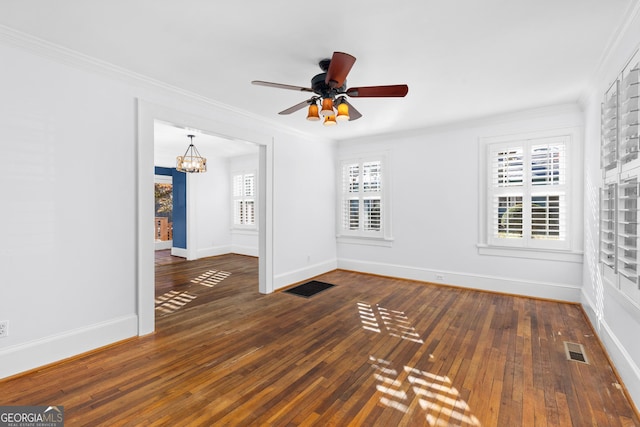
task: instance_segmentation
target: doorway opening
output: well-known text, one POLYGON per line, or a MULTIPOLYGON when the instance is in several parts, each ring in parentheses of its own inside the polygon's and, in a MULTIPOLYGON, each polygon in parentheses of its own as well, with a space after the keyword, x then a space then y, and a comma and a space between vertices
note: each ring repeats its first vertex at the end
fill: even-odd
MULTIPOLYGON (((264 294, 273 292, 272 245, 273 226, 272 213, 273 142, 271 137, 254 132, 248 127, 241 127, 181 112, 139 100, 138 105, 138 303, 138 334, 142 335, 153 332, 155 328, 155 271, 154 252, 155 246, 154 229, 148 225, 155 218, 153 193, 156 158, 163 151, 156 147, 157 140, 155 130, 157 124, 168 124, 182 135, 176 139, 179 148, 171 148, 167 155, 173 159, 168 166, 174 165, 176 155, 182 154, 187 143, 185 133, 200 132, 201 143, 195 142, 203 156, 209 156, 203 152, 206 138, 223 139, 233 147, 249 145, 253 148, 252 160, 256 162, 257 180, 257 201, 255 238, 252 243, 247 243, 248 230, 240 230, 236 233, 238 238, 233 241, 230 233, 224 237, 211 218, 231 218, 231 184, 227 185, 220 178, 231 180, 231 166, 235 161, 213 155, 208 163, 208 172, 201 174, 187 174, 186 181, 187 194, 186 247, 177 255, 192 260, 245 250, 254 252, 258 266, 258 291, 264 294), (223 197, 201 197, 214 190, 223 197), (227 204, 222 209, 220 201, 224 198, 227 204)), ((176 248, 176 219, 174 210, 173 217, 173 242, 172 253, 176 248)))

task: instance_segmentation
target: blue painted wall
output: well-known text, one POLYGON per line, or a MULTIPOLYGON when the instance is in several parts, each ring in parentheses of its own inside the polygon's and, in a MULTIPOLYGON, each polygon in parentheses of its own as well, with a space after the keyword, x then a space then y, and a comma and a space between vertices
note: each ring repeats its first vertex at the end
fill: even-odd
POLYGON ((173 175, 173 171, 175 171, 175 168, 159 167, 156 166, 155 169, 155 175, 171 176, 173 175))
POLYGON ((173 184, 173 247, 187 249, 186 215, 186 173, 178 172, 175 168, 155 167, 155 174, 158 175, 172 176, 173 184))

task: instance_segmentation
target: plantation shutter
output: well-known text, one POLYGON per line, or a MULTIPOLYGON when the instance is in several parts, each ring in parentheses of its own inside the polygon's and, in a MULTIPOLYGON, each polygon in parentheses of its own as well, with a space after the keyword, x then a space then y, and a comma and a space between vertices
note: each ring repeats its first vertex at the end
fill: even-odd
POLYGON ((617 261, 617 271, 634 285, 637 287, 638 281, 638 252, 639 248, 638 235, 638 219, 639 221, 638 208, 639 185, 637 176, 632 176, 620 182, 618 186, 618 200, 617 237, 616 241, 617 249, 616 255, 617 261))
POLYGON ((536 140, 531 149, 531 175, 532 191, 531 196, 532 226, 531 239, 561 240, 566 241, 566 215, 567 211, 566 192, 566 146, 564 138, 548 138, 541 140, 536 140))
POLYGON ((244 212, 243 211, 243 201, 242 197, 243 191, 243 175, 233 175, 233 221, 234 225, 240 225, 244 223, 242 221, 244 212))
POLYGON ((250 226, 255 225, 255 173, 235 174, 232 179, 233 193, 233 217, 234 225, 245 225, 250 226))
POLYGON ((381 227, 381 161, 374 161, 363 163, 363 183, 362 187, 363 195, 364 230, 369 231, 379 231, 381 227))
POLYGON ((567 228, 566 161, 567 137, 551 137, 489 145, 490 171, 490 221, 491 242, 498 245, 548 248, 563 246, 567 240, 567 228))
POLYGON ((342 196, 341 223, 342 231, 351 234, 370 234, 381 233, 382 229, 382 161, 378 160, 371 161, 355 161, 342 163, 342 196))
POLYGON ((360 166, 357 162, 352 164, 344 164, 343 169, 343 212, 342 216, 343 220, 343 229, 348 230, 359 230, 360 220, 360 205, 359 201, 360 187, 360 166))
POLYGON ((523 235, 523 187, 525 175, 523 146, 494 146, 490 152, 491 164, 491 178, 492 196, 491 211, 492 225, 491 229, 493 237, 506 239, 521 239, 523 235))
POLYGON ((599 258, 602 263, 612 269, 616 268, 615 264, 616 242, 616 221, 617 183, 612 183, 607 185, 601 190, 600 199, 600 251, 599 258))
POLYGON ((255 176, 252 172, 244 175, 244 218, 244 225, 254 225, 255 223, 255 176))
POLYGON ((614 169, 617 165, 618 155, 617 148, 618 150, 618 82, 617 80, 607 92, 605 101, 601 106, 601 168, 608 170, 614 169))

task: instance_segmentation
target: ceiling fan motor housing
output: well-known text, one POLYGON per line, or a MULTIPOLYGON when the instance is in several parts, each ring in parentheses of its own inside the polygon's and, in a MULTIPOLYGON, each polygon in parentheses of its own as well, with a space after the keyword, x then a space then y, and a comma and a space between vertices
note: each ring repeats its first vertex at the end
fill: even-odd
POLYGON ((335 98, 336 94, 345 93, 347 85, 346 80, 345 80, 342 86, 336 88, 332 88, 325 82, 326 78, 326 72, 317 75, 312 78, 311 83, 311 87, 315 93, 319 95, 324 98, 335 98))

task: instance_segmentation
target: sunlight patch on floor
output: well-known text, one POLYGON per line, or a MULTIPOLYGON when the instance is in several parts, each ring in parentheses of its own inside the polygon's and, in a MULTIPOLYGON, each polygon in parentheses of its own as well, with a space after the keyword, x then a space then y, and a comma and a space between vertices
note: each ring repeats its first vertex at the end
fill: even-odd
POLYGON ((386 360, 370 356, 370 362, 374 371, 373 375, 377 382, 376 387, 377 391, 382 394, 380 398, 380 403, 388 407, 407 413, 413 400, 417 399, 418 404, 425 415, 425 419, 430 426, 469 426, 480 427, 481 423, 471 412, 469 405, 461 398, 457 389, 452 386, 451 380, 447 377, 434 374, 405 365, 401 370, 396 370, 392 363, 386 360))
POLYGON ((381 333, 383 327, 391 337, 392 336, 419 343, 424 343, 420 336, 412 326, 404 312, 396 310, 392 310, 382 307, 378 303, 374 306, 366 303, 358 302, 357 305, 363 329, 381 333))
POLYGON ((199 284, 209 287, 212 287, 221 282, 232 274, 230 272, 213 270, 210 270, 191 280, 192 283, 199 284))
POLYGON ((364 329, 379 333, 381 332, 379 324, 375 314, 371 305, 364 303, 357 303, 357 304, 361 322, 364 329))
POLYGON ((194 300, 197 296, 190 294, 186 292, 181 292, 173 290, 155 298, 155 309, 163 313, 169 314, 174 312, 182 308, 189 303, 194 300))

